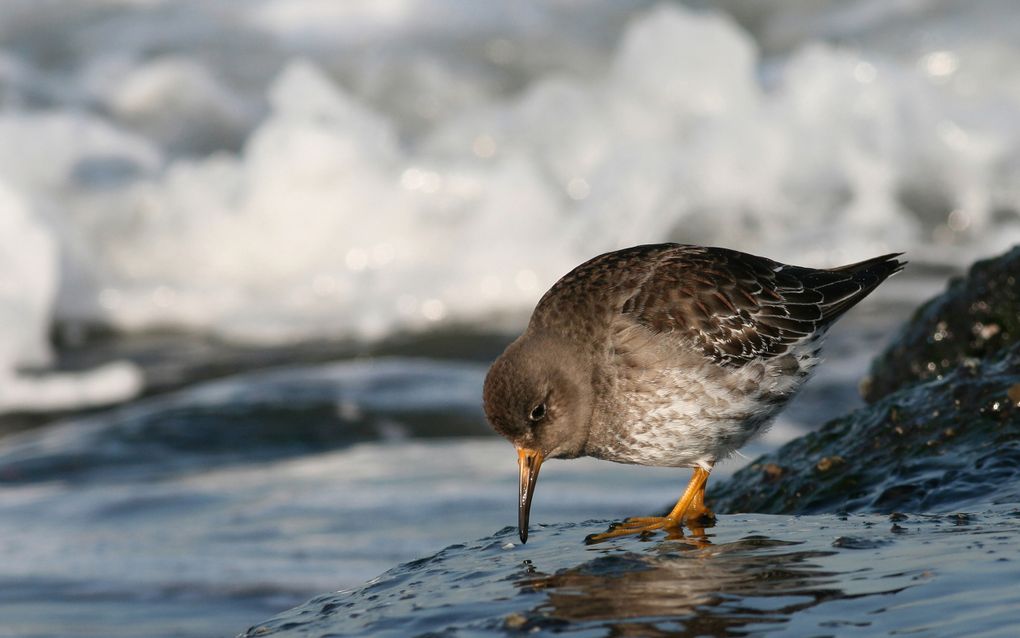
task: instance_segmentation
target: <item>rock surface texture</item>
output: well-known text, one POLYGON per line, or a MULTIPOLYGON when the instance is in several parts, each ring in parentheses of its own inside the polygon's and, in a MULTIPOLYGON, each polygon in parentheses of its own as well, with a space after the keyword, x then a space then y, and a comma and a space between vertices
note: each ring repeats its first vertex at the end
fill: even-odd
POLYGON ((946 291, 922 305, 904 326, 889 348, 875 359, 862 393, 868 402, 873 402, 907 385, 940 377, 961 365, 990 356, 1020 340, 1020 245, 1002 256, 974 263, 966 277, 953 280, 946 291))
POLYGON ((800 438, 744 468, 711 493, 718 512, 807 513, 850 511, 890 512, 894 511, 943 512, 972 508, 983 503, 1020 502, 1020 342, 982 362, 962 365, 939 379, 912 385, 883 398, 879 402, 827 423, 822 429, 800 438))

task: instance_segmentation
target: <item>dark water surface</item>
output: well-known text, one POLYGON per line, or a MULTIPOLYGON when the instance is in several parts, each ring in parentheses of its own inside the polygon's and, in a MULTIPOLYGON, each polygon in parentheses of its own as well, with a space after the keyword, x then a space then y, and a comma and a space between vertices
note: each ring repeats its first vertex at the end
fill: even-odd
POLYGON ((434 556, 398 566, 359 588, 319 597, 248 630, 243 636, 484 636, 559 633, 581 636, 842 636, 850 635, 1015 636, 1020 617, 1020 510, 938 516, 874 515, 792 517, 761 515, 721 516, 717 524, 698 534, 621 539, 588 547, 582 541, 585 535, 604 530, 606 521, 539 526, 527 546, 520 546, 511 527, 469 545, 452 545, 434 556))
MULTIPOLYGON (((139 358, 153 377, 172 367, 185 387, 103 411, 78 415, 0 438, 0 637, 227 637, 323 592, 358 586, 393 566, 488 533, 516 519, 516 457, 510 445, 490 433, 479 408, 485 362, 436 358, 425 344, 416 357, 396 356, 301 364, 307 353, 299 350, 280 357, 296 364, 258 372, 215 352, 205 355, 224 376, 213 381, 160 350, 139 358)), ((535 502, 534 523, 572 523, 656 512, 674 501, 687 480, 687 470, 626 466, 583 459, 547 464, 535 502)), ((832 358, 766 437, 743 450, 752 458, 856 405, 855 387, 871 356, 862 343, 876 349, 892 318, 864 314, 851 317, 832 334, 826 351, 832 358)), ((545 535, 507 557, 543 552, 571 563, 534 563, 549 575, 601 555, 576 545, 584 532, 560 536, 561 548, 545 535)), ((467 560, 460 575, 446 574, 437 583, 471 583, 478 563, 467 560)), ((710 491, 742 462, 738 458, 714 471, 710 491)), ((409 622, 407 608, 394 607, 394 626, 409 622)), ((728 535, 733 528, 719 525, 713 533, 728 535)), ((500 544, 517 538, 509 532, 500 536, 500 544)), ((415 622, 431 623, 431 612, 415 622)), ((465 621, 454 613, 451 624, 465 621)))

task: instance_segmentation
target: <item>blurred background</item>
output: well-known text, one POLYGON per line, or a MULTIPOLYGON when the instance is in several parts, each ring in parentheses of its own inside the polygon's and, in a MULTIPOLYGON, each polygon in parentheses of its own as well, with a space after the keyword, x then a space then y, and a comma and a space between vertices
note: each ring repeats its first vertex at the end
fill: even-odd
MULTIPOLYGON (((228 636, 320 592, 359 584, 395 564, 515 523, 516 457, 508 444, 490 435, 479 406, 486 365, 524 325, 540 294, 571 267, 598 253, 638 243, 669 241, 722 245, 806 266, 833 266, 890 251, 906 251, 912 265, 849 315, 831 334, 826 365, 765 438, 744 451, 753 457, 853 407, 869 360, 913 307, 976 258, 994 255, 1020 240, 1020 7, 1006 0, 737 0, 716 2, 380 0, 5 0, 0 7, 0 636, 228 636)), ((533 523, 647 514, 673 501, 687 473, 579 461, 547 466, 533 512, 533 523)), ((722 477, 747 460, 734 458, 715 473, 722 477)))

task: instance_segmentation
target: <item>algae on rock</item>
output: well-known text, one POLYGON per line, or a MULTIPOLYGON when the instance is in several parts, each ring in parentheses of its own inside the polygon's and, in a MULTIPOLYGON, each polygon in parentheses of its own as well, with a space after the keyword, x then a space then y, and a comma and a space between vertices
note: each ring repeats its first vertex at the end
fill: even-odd
POLYGON ((886 350, 876 358, 862 392, 866 401, 873 402, 909 384, 940 377, 962 363, 988 356, 1020 339, 1020 245, 996 258, 975 262, 966 277, 953 280, 945 292, 928 301, 918 309, 886 350))

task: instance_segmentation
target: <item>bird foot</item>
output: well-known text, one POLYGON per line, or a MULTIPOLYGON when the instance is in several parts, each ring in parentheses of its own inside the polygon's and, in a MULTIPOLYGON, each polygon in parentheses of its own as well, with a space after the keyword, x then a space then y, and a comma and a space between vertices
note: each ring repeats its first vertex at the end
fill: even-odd
POLYGON ((698 547, 710 545, 705 534, 704 528, 714 526, 715 516, 706 506, 700 510, 689 512, 684 516, 682 522, 670 517, 631 517, 619 522, 611 524, 605 533, 588 535, 585 540, 585 544, 594 544, 615 538, 634 535, 648 537, 659 531, 665 532, 668 540, 686 539, 682 527, 687 528, 691 533, 691 543, 698 547))
POLYGON ((585 540, 586 544, 592 544, 623 536, 634 535, 649 536, 659 530, 679 530, 681 523, 674 519, 667 517, 632 517, 621 522, 612 524, 605 533, 588 535, 585 540))

